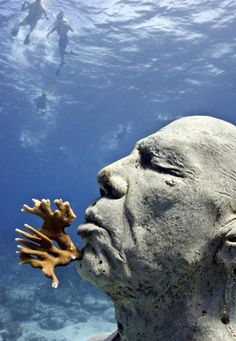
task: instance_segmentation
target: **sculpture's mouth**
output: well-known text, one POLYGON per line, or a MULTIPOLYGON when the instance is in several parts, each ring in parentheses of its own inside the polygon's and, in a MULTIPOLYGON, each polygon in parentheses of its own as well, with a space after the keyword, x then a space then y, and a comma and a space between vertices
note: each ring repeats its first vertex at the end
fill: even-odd
POLYGON ((103 219, 97 215, 94 211, 90 209, 86 212, 84 222, 79 226, 77 231, 78 235, 82 238, 84 244, 82 250, 83 255, 85 250, 90 250, 91 247, 94 251, 96 254, 96 250, 100 250, 100 253, 104 248, 104 240, 108 240, 108 237, 107 239, 109 233, 105 223, 103 219))
POLYGON ((107 219, 102 219, 101 215, 99 216, 98 212, 95 213, 91 208, 86 213, 84 223, 79 226, 77 233, 82 239, 84 244, 82 250, 83 256, 83 260, 86 268, 87 261, 89 263, 91 259, 95 260, 101 260, 110 264, 115 267, 119 266, 122 263, 126 262, 125 258, 120 250, 121 247, 116 239, 110 226, 107 219))
POLYGON ((105 230, 105 229, 91 222, 85 222, 85 223, 80 225, 77 232, 80 237, 84 239, 85 238, 89 238, 92 234, 96 233, 100 233, 105 230))
POLYGON ((103 250, 104 250, 104 246, 101 240, 102 240, 107 231, 103 228, 91 222, 84 222, 86 223, 80 225, 78 229, 78 235, 82 238, 83 242, 83 246, 81 252, 83 256, 82 260, 85 254, 86 253, 91 253, 91 252, 97 256, 102 254, 103 250))

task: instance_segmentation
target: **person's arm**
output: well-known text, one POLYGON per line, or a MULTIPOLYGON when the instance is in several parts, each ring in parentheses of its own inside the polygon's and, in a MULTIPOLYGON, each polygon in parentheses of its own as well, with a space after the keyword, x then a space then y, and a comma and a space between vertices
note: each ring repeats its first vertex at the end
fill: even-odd
POLYGON ((68 24, 69 31, 74 32, 74 29, 69 25, 68 24))
POLYGON ((54 24, 52 28, 50 30, 47 35, 48 38, 49 36, 49 35, 55 31, 56 31, 57 27, 56 29, 56 24, 54 24))
POLYGON ((46 9, 43 7, 43 13, 46 19, 49 20, 49 17, 48 17, 46 9))
POLYGON ((25 11, 25 10, 29 9, 30 5, 29 1, 24 1, 23 5, 22 3, 21 11, 25 11))
POLYGON ((64 20, 64 25, 68 31, 74 32, 74 31, 69 22, 68 19, 64 19, 63 22, 64 20))

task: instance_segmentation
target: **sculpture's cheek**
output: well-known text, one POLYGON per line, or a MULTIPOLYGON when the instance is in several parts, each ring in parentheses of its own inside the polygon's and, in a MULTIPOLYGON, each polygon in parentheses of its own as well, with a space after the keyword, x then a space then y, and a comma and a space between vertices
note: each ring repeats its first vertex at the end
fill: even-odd
POLYGON ((129 218, 130 224, 149 225, 153 221, 163 216, 169 216, 172 208, 178 204, 181 206, 180 200, 185 197, 188 190, 188 187, 185 182, 181 179, 173 177, 167 174, 160 174, 150 170, 146 170, 136 174, 138 175, 134 178, 131 178, 129 182, 129 187, 126 195, 125 204, 126 214, 129 218))

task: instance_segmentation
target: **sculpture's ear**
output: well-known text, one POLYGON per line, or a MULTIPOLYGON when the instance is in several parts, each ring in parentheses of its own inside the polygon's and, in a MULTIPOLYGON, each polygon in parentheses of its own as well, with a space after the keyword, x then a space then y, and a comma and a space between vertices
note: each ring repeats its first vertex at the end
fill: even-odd
POLYGON ((222 266, 226 269, 228 269, 232 270, 236 269, 236 219, 231 226, 231 227, 230 231, 222 238, 221 244, 216 254, 215 259, 217 264, 222 266))
POLYGON ((228 232, 221 239, 221 243, 217 251, 215 256, 215 260, 218 265, 224 266, 224 268, 232 270, 236 269, 236 200, 231 198, 230 202, 223 204, 222 214, 225 227, 224 230, 227 228, 228 232))

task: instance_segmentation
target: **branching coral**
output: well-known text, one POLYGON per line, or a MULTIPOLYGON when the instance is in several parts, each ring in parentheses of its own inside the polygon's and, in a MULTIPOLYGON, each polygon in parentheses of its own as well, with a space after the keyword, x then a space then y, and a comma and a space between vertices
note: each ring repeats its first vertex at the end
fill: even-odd
POLYGON ((16 238, 16 241, 23 245, 17 245, 20 260, 20 264, 29 264, 35 268, 41 268, 45 276, 51 279, 52 283, 52 287, 57 288, 59 282, 57 277, 55 274, 55 267, 60 266, 64 266, 75 260, 82 259, 82 254, 81 252, 72 241, 69 235, 65 232, 65 228, 71 225, 76 216, 70 206, 69 202, 64 202, 60 199, 56 199, 54 202, 58 209, 52 212, 50 200, 43 199, 42 201, 36 199, 32 199, 34 203, 34 207, 30 207, 26 205, 23 206, 22 211, 36 215, 43 219, 43 224, 39 230, 36 229, 26 224, 24 226, 30 233, 17 229, 15 230, 25 238, 16 238), (54 245, 52 241, 56 241, 60 249, 54 245))

